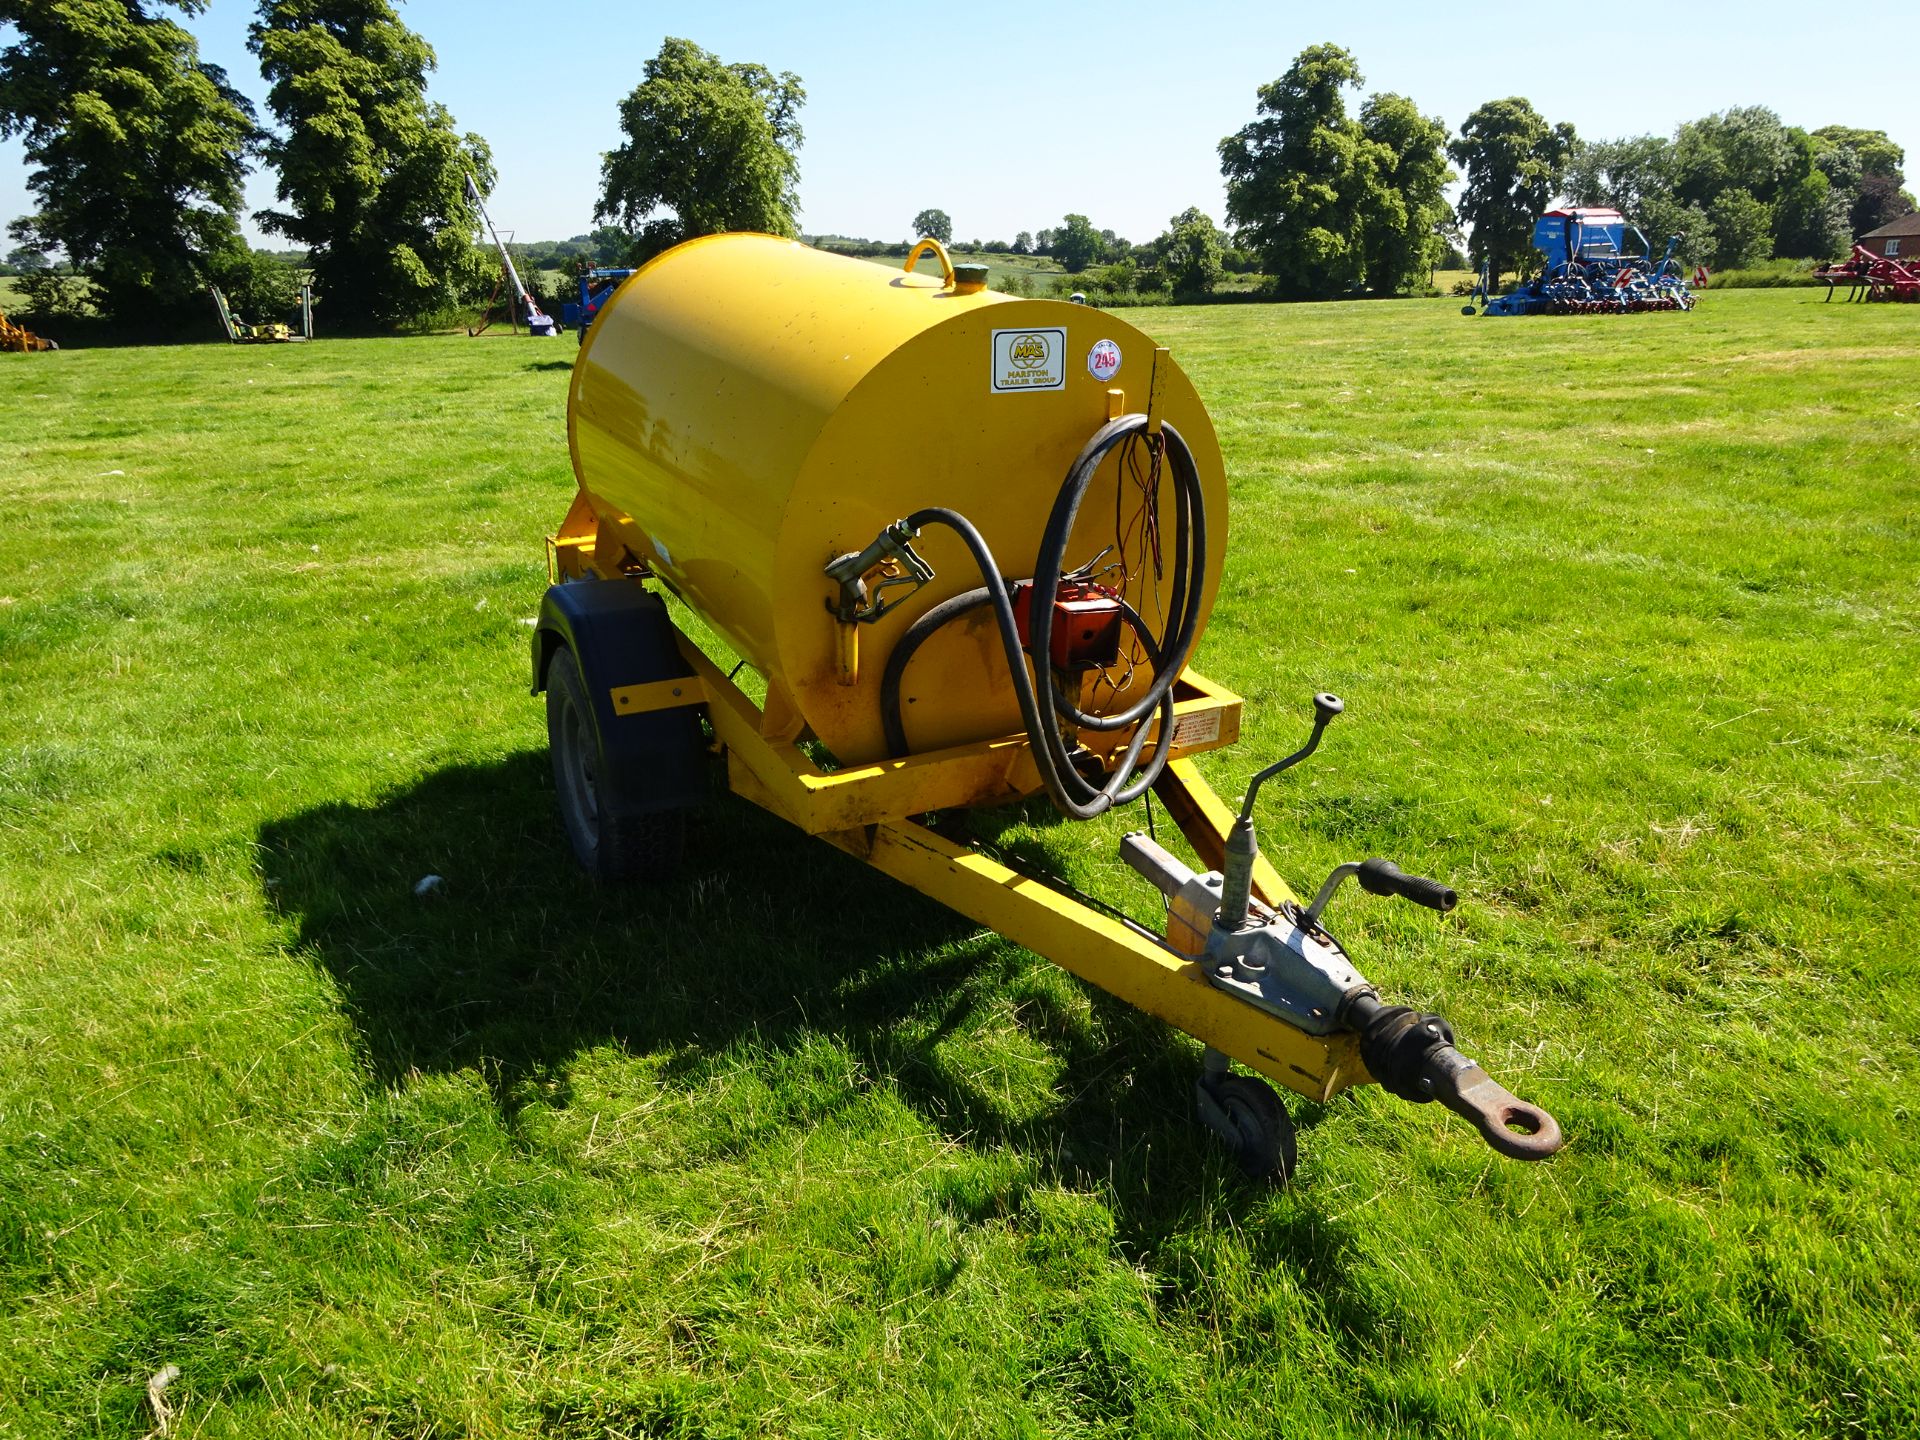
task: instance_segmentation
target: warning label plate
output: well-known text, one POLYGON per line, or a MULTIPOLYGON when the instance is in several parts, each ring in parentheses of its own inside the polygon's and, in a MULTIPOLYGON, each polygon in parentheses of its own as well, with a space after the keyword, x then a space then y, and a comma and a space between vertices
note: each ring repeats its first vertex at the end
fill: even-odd
POLYGON ((1064 389, 1066 376, 1066 333, 1063 328, 996 330, 992 332, 992 362, 990 390, 993 394, 1064 389))
POLYGON ((1173 730, 1173 747, 1177 749, 1187 746, 1207 743, 1218 739, 1221 728, 1221 712, 1215 708, 1182 716, 1176 723, 1173 730))

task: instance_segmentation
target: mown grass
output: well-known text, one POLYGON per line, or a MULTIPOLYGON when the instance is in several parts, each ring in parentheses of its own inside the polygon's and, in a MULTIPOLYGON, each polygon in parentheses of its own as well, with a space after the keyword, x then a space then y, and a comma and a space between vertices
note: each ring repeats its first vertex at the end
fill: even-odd
MULTIPOLYGON (((1572 1143, 1543 1167, 1499 1162, 1453 1118, 1367 1090, 1297 1112, 1304 1163, 1291 1191, 1250 1190, 1188 1119, 1195 1046, 741 803, 716 797, 681 880, 652 895, 596 894, 559 841, 523 648, 544 575, 540 542, 571 494, 561 427, 570 342, 447 338, 0 357, 0 1305, 0 1434, 143 1436, 145 1377, 176 1363, 177 1434, 214 1436, 1499 1435, 1908 1436, 1920 1430, 1914 1137, 1917 644, 1915 315, 1778 291, 1711 295, 1692 316, 1470 322, 1452 301, 1131 312, 1178 353, 1209 400, 1233 474, 1232 566, 1200 663, 1250 698, 1246 742, 1206 765, 1223 794, 1301 736, 1316 687, 1349 701, 1318 758, 1265 792, 1262 836, 1296 882, 1369 852, 1448 878, 1464 897, 1449 920, 1349 894, 1335 918, 1376 982, 1451 1016, 1470 1054, 1560 1116, 1572 1143)), ((1137 904, 1109 826, 1054 827, 1036 811, 1000 818, 1000 843, 1137 904)))

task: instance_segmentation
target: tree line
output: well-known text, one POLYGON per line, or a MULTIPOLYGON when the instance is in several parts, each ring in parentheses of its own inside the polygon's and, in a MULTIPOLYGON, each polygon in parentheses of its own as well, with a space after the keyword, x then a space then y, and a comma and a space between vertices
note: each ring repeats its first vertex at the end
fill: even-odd
POLYGON ((489 147, 425 94, 435 55, 384 0, 260 0, 247 37, 268 87, 269 128, 221 69, 201 59, 194 36, 166 12, 199 15, 208 0, 0 0, 0 17, 16 34, 0 55, 0 134, 23 138, 37 210, 8 226, 15 263, 28 267, 39 298, 54 306, 77 304, 80 289, 112 321, 145 329, 170 328, 205 310, 204 287, 220 283, 245 313, 268 313, 292 302, 294 271, 248 247, 239 228, 243 179, 256 160, 276 171, 278 204, 255 217, 262 228, 304 247, 317 297, 338 324, 396 324, 455 302, 488 273, 488 261, 471 244, 476 219, 464 190, 469 173, 485 194, 494 180, 489 147))
MULTIPOLYGON (((23 138, 37 210, 10 224, 11 261, 37 310, 90 302, 114 321, 158 329, 200 311, 206 284, 221 284, 244 313, 267 314, 291 304, 295 270, 278 257, 249 249, 240 230, 242 183, 252 163, 275 171, 277 203, 253 217, 262 228, 303 248, 318 300, 338 327, 404 324, 486 292, 494 259, 474 243, 478 220, 465 180, 487 195, 495 179, 490 148, 425 93, 435 54, 385 0, 259 0, 247 39, 267 84, 267 124, 175 18, 203 13, 209 0, 0 0, 13 40, 0 54, 0 135, 23 138)), ((1729 266, 1771 256, 1832 257, 1855 235, 1915 207, 1903 186, 1903 153, 1883 132, 1833 126, 1806 133, 1759 106, 1731 110, 1680 126, 1673 136, 1585 142, 1517 96, 1486 102, 1454 132, 1403 94, 1359 95, 1364 79, 1350 52, 1325 43, 1306 48, 1279 79, 1257 90, 1254 118, 1216 147, 1227 197, 1224 227, 1193 206, 1140 246, 1078 214, 1014 238, 1004 249, 1054 257, 1073 275, 1098 269, 1090 287, 1204 297, 1228 271, 1258 271, 1273 299, 1413 292, 1465 242, 1472 263, 1527 270, 1533 219, 1557 197, 1621 208, 1656 242, 1682 233, 1684 257, 1729 266), (1465 175, 1457 208, 1446 194, 1465 175)), ((803 86, 795 74, 723 60, 686 39, 668 38, 618 108, 622 143, 604 155, 592 234, 538 246, 537 264, 636 264, 688 237, 730 229, 796 235, 803 86)), ((916 232, 951 240, 951 217, 931 206, 913 217, 916 232)))
POLYGON ((1765 107, 1740 107, 1680 125, 1671 138, 1644 136, 1576 145, 1568 165, 1564 187, 1578 203, 1613 206, 1638 219, 1648 236, 1681 234, 1684 258, 1724 268, 1743 267, 1768 258, 1832 258, 1845 253, 1854 239, 1916 209, 1914 198, 1903 189, 1903 151, 1881 131, 1834 125, 1809 132, 1787 124, 1765 107))
MULTIPOLYGON (((1192 206, 1151 241, 1137 246, 1081 215, 975 249, 1050 256, 1075 276, 1103 266, 1089 287, 1205 296, 1229 270, 1258 270, 1271 298, 1311 299, 1415 292, 1443 261, 1524 273, 1541 260, 1530 244, 1534 220, 1557 200, 1621 208, 1658 246, 1678 235, 1680 258, 1728 267, 1772 255, 1824 259, 1843 253, 1851 238, 1915 207, 1902 187, 1904 154, 1883 132, 1832 126, 1808 134, 1760 107, 1730 110, 1681 126, 1673 138, 1583 142, 1570 124, 1551 122, 1522 96, 1489 100, 1468 115, 1457 133, 1402 94, 1380 93, 1350 104, 1365 82, 1352 53, 1324 43, 1304 49, 1280 79, 1258 89, 1254 119, 1217 146, 1227 194, 1226 229, 1192 206), (1457 206, 1447 199, 1448 186, 1465 179, 1457 206)), ((707 218, 717 228, 753 228, 793 235, 799 83, 752 66, 727 66, 689 42, 669 41, 621 112, 630 143, 607 158, 602 213, 629 228, 636 260, 701 229, 674 216, 694 213, 694 202, 740 190, 740 176, 761 178, 707 218)), ((953 220, 944 209, 929 206, 913 216, 913 233, 951 241, 953 220)), ((828 243, 850 253, 878 253, 892 244, 836 238, 828 243)))
POLYGON ((1450 139, 1443 124, 1397 94, 1371 96, 1349 117, 1343 95, 1363 83, 1350 53, 1322 44, 1303 51, 1282 79, 1260 90, 1257 118, 1220 146, 1235 241, 1257 250, 1274 293, 1286 299, 1403 291, 1467 230, 1470 263, 1523 274, 1542 263, 1530 242, 1534 220, 1556 201, 1621 209, 1659 247, 1675 236, 1680 259, 1734 268, 1768 258, 1828 259, 1844 254, 1853 239, 1917 207, 1903 187, 1904 152, 1883 132, 1835 125, 1807 133, 1764 107, 1736 108, 1681 125, 1672 137, 1582 141, 1570 124, 1551 122, 1522 96, 1491 100, 1474 109, 1450 139), (1456 178, 1447 161, 1460 165, 1465 184, 1455 207, 1441 193, 1456 178))

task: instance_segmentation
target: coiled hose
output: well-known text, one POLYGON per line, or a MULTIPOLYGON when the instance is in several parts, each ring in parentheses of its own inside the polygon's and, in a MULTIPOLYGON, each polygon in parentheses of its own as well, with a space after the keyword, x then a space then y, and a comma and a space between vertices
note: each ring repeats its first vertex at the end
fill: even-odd
POLYGON ((1166 634, 1157 640, 1135 608, 1121 600, 1122 615, 1144 648, 1155 678, 1142 696, 1123 711, 1099 716, 1083 713, 1052 677, 1050 653, 1053 614, 1065 553, 1083 500, 1104 458, 1121 442, 1148 429, 1148 417, 1136 413, 1108 422, 1088 442, 1068 471, 1044 531, 1034 570, 1028 644, 1023 651, 1007 584, 982 536, 966 517, 943 507, 928 507, 905 518, 912 532, 937 523, 958 533, 981 572, 985 585, 937 604, 916 621, 893 649, 883 675, 881 701, 888 748, 896 758, 908 753, 898 697, 906 666, 925 640, 941 627, 984 605, 992 606, 1015 693, 1040 776, 1055 806, 1071 817, 1086 820, 1140 796, 1158 779, 1169 758, 1173 725, 1173 686, 1184 668, 1199 625, 1205 580, 1206 530, 1203 495, 1190 450, 1172 425, 1161 426, 1174 484, 1176 528, 1166 634), (1096 785, 1076 770, 1063 730, 1070 726, 1108 732, 1137 724, 1138 728, 1105 784, 1096 785), (1146 717, 1158 710, 1161 735, 1144 767, 1139 763, 1148 732, 1146 717), (1044 709, 1027 666, 1030 655, 1034 674, 1047 675, 1044 709))

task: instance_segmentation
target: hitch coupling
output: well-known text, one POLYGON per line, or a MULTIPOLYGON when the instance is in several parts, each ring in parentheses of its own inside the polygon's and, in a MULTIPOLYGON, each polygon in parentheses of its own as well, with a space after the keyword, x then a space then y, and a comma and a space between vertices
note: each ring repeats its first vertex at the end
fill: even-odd
POLYGON ((1385 1003, 1317 918, 1339 881, 1353 874, 1372 893, 1396 894, 1443 911, 1453 908, 1455 892, 1379 859, 1339 868, 1309 910, 1290 902, 1274 910, 1249 896, 1238 923, 1229 924, 1230 881, 1218 871, 1198 875, 1142 832, 1121 839, 1122 859, 1167 896, 1169 947, 1198 961, 1211 983, 1311 1034, 1357 1032, 1366 1069, 1388 1092, 1413 1103, 1437 1102, 1471 1122, 1490 1147, 1512 1159, 1540 1160, 1556 1152, 1564 1143, 1558 1124, 1547 1111, 1515 1097, 1454 1046, 1454 1033, 1444 1018, 1385 1003))

